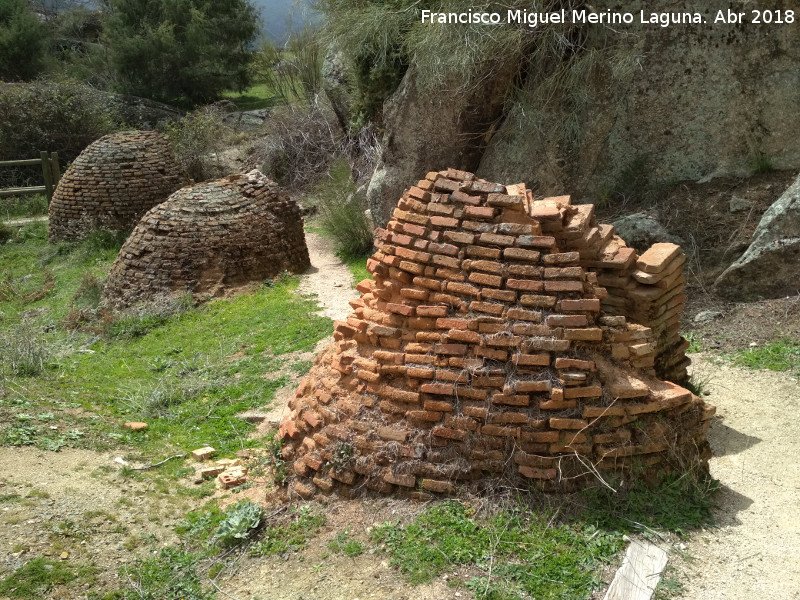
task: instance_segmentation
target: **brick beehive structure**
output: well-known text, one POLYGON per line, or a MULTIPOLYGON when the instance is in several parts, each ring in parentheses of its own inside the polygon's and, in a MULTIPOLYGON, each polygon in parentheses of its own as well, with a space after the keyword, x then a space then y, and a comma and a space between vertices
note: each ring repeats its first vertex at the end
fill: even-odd
POLYGON ((76 158, 59 182, 49 207, 49 241, 82 239, 94 229, 119 230, 126 231, 132 229, 144 213, 155 205, 165 200, 170 194, 189 182, 177 162, 166 139, 155 131, 127 131, 104 136, 91 144, 76 158))
POLYGON ((415 497, 455 493, 460 485, 494 485, 500 480, 515 486, 527 480, 546 490, 567 490, 582 486, 609 470, 652 476, 678 468, 706 468, 710 451, 705 437, 714 409, 679 385, 657 378, 657 371, 685 373, 683 343, 673 330, 682 287, 680 247, 658 244, 639 257, 608 226, 596 224, 592 205, 572 205, 568 196, 535 201, 523 185, 502 185, 484 181, 462 171, 433 173, 406 191, 367 265, 374 278, 356 286, 363 295, 352 301, 353 314, 335 325, 334 340, 299 386, 280 427, 284 456, 293 469, 292 489, 303 498, 338 491, 348 496, 365 488, 383 493, 404 491, 415 497))
POLYGON ((197 297, 220 295, 233 288, 275 276, 284 271, 302 272, 310 266, 299 206, 273 182, 257 171, 182 188, 144 215, 122 248, 110 271, 104 290, 104 298, 117 307, 127 306, 162 295, 189 291, 197 297))

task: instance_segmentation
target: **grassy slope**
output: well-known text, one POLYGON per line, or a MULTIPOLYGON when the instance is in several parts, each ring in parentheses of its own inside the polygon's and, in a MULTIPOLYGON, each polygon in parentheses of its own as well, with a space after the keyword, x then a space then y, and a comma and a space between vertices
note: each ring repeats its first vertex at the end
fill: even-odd
POLYGON ((38 376, 13 376, 6 363, 0 402, 4 425, 0 426, 0 441, 7 443, 35 443, 46 448, 62 440, 65 444, 101 448, 122 442, 140 447, 149 456, 193 448, 209 442, 225 453, 252 443, 245 438, 252 426, 234 417, 238 411, 266 405, 287 377, 275 374, 283 367, 305 370, 308 363, 297 361, 290 353, 312 349, 316 341, 330 333, 330 321, 313 314, 314 305, 292 293, 297 281, 291 277, 229 300, 219 300, 169 317, 153 319, 151 315, 138 315, 110 324, 117 337, 65 331, 63 320, 86 272, 103 278, 116 254, 116 247, 97 248, 90 243, 50 246, 43 240, 41 227, 28 227, 30 239, 0 246, 0 279, 4 281, 7 299, 0 302, 0 329, 5 345, 30 340, 48 353, 47 366, 38 376), (145 434, 123 433, 118 426, 124 420, 144 420, 151 425, 145 434), (50 276, 55 286, 40 299, 29 303, 19 298, 41 289, 50 276), (64 427, 80 433, 64 439, 64 427), (60 423, 59 431, 49 429, 52 421, 60 423))

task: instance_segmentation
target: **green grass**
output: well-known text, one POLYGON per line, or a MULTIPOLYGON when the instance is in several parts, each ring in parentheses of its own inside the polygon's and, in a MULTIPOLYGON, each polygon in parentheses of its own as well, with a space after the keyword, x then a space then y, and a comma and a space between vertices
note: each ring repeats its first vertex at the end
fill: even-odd
POLYGON ((35 367, 13 368, 6 352, 0 365, 3 384, 0 401, 0 442, 9 445, 32 445, 54 450, 66 445, 100 449, 124 443, 136 447, 147 457, 161 457, 210 443, 223 455, 257 443, 247 437, 253 426, 235 417, 238 412, 268 404, 275 392, 288 378, 269 375, 296 362, 290 353, 312 349, 317 341, 330 333, 330 321, 314 314, 314 305, 292 293, 298 281, 291 277, 262 286, 254 292, 167 314, 145 312, 112 323, 101 336, 89 331, 70 331, 63 323, 87 274, 103 280, 119 245, 96 237, 81 244, 47 245, 44 231, 37 223, 22 239, 0 246, 0 345, 13 348, 22 358, 31 357, 35 367), (141 419, 149 424, 147 431, 135 433, 118 429, 121 422, 141 419), (58 430, 49 428, 55 418, 58 430))
POLYGON ((0 581, 0 595, 16 599, 37 600, 46 597, 48 593, 58 586, 68 588, 92 584, 95 580, 96 569, 90 565, 59 561, 42 557, 38 557, 27 562, 22 566, 0 581))
POLYGON ((0 220, 5 220, 38 216, 47 215, 49 206, 47 197, 43 194, 34 194, 30 195, 0 198, 0 220))
POLYGON ((344 531, 338 532, 332 541, 328 543, 328 547, 332 552, 341 553, 351 558, 354 558, 364 553, 366 549, 361 542, 352 538, 348 528, 344 531))
POLYGON ((352 256, 344 258, 343 261, 348 267, 353 275, 355 283, 359 283, 365 279, 372 279, 372 276, 366 268, 366 262, 370 255, 364 255, 360 256, 352 256))
POLYGON ((657 487, 651 488, 641 484, 625 491, 615 493, 606 488, 592 488, 584 493, 588 508, 584 518, 605 530, 616 530, 628 533, 664 530, 682 534, 697 528, 714 524, 712 509, 715 505, 714 498, 719 483, 715 480, 697 479, 690 472, 680 475, 666 476, 657 487))
POLYGON ((242 111, 257 110, 269 108, 278 104, 280 100, 279 96, 274 89, 264 83, 256 84, 247 89, 240 92, 227 91, 222 94, 223 98, 229 100, 235 104, 238 110, 242 111))
POLYGON ((538 599, 585 599, 600 583, 596 573, 599 565, 612 559, 623 546, 622 535, 615 533, 605 533, 591 526, 551 524, 543 514, 525 509, 521 506, 503 510, 484 518, 477 517, 470 508, 457 502, 451 501, 431 507, 406 526, 390 522, 372 529, 372 537, 392 558, 391 562, 414 584, 423 583, 444 572, 459 566, 466 566, 481 573, 462 583, 473 590, 477 597, 503 599, 534 597, 538 599))
POLYGON ((285 522, 268 526, 261 534, 259 540, 254 543, 251 549, 252 556, 267 556, 284 553, 290 550, 298 550, 305 547, 310 538, 316 535, 321 527, 325 524, 325 515, 314 511, 307 505, 291 512, 288 518, 285 522))
POLYGON ((759 347, 737 352, 733 357, 735 364, 754 368, 778 371, 791 371, 796 372, 800 371, 800 341, 785 338, 780 340, 767 343, 759 347))

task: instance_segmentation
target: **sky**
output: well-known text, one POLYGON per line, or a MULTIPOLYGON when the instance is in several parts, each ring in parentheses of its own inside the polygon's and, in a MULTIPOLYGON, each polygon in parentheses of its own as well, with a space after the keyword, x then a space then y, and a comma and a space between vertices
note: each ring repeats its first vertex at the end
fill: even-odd
POLYGON ((283 41, 290 28, 302 28, 303 23, 314 16, 310 16, 310 0, 251 0, 261 11, 263 26, 266 35, 272 39, 279 42, 283 41))

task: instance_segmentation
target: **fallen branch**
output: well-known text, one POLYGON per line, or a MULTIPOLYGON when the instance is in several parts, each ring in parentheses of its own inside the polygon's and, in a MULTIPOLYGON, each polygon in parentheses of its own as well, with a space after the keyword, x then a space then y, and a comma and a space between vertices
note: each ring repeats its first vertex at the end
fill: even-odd
POLYGON ((184 453, 182 454, 177 454, 169 457, 159 462, 141 467, 131 467, 131 470, 139 471, 142 470, 148 470, 162 465, 171 460, 178 458, 185 458, 188 453, 184 453))

